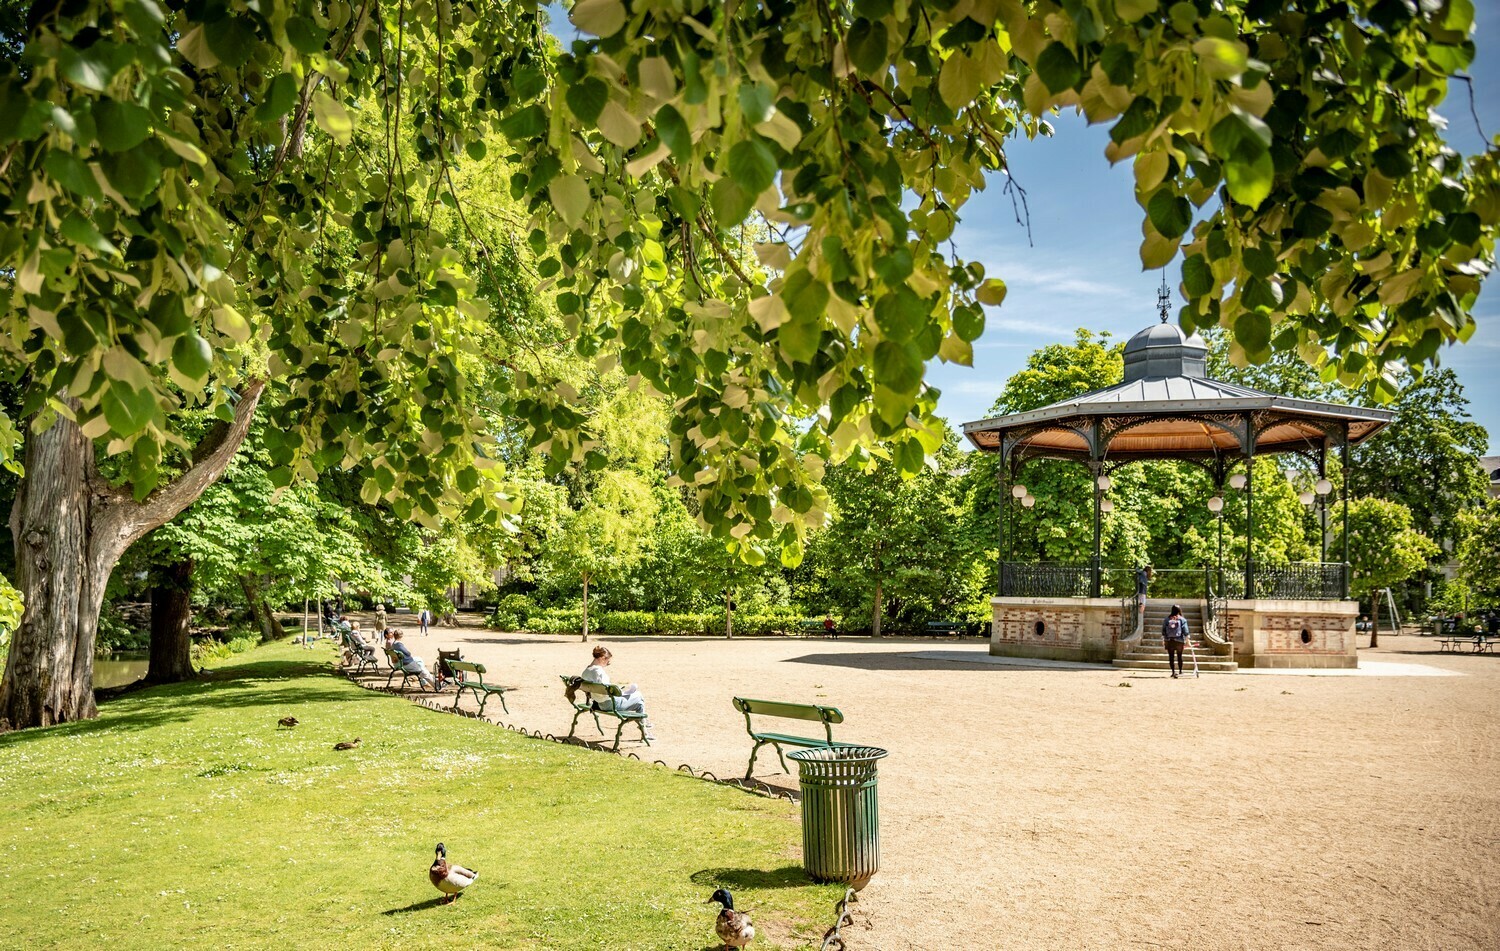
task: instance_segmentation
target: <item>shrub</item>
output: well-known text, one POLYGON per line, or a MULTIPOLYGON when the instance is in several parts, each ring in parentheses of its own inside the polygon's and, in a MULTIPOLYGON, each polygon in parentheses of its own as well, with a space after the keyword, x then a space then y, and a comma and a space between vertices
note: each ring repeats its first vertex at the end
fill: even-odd
POLYGON ((494 629, 509 631, 526 630, 529 618, 539 612, 539 608, 531 598, 526 595, 518 593, 510 593, 499 599, 486 621, 487 626, 494 629))

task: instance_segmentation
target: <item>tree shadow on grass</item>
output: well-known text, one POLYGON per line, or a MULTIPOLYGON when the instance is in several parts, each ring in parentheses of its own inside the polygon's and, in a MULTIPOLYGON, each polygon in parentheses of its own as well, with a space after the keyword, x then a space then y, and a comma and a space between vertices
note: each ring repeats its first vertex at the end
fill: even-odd
POLYGON ((191 719, 205 710, 271 707, 293 711, 303 704, 367 700, 364 691, 350 690, 328 676, 330 668, 326 662, 300 661, 258 661, 214 669, 188 682, 140 689, 101 704, 99 718, 38 729, 29 729, 0 734, 0 750, 38 739, 65 736, 85 736, 102 731, 135 731, 191 719), (267 688, 269 684, 297 680, 303 682, 279 688, 267 688))
POLYGON ((706 888, 728 888, 732 890, 763 890, 806 886, 813 882, 801 865, 789 865, 773 870, 755 869, 711 868, 698 871, 690 876, 690 882, 706 888))

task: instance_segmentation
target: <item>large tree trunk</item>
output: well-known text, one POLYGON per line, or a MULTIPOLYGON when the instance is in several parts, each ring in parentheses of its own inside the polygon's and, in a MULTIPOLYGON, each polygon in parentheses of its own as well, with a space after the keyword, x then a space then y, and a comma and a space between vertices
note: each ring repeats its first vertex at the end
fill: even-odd
POLYGON ((877 581, 875 586, 872 616, 872 632, 874 637, 881 637, 881 632, 883 605, 883 589, 881 581, 877 581))
POLYGON ((184 558, 166 567, 151 591, 151 625, 150 658, 147 680, 154 683, 176 683, 192 678, 195 672, 192 665, 190 631, 192 578, 193 564, 191 559, 184 558))
POLYGON ((277 640, 284 639, 286 635, 284 626, 277 613, 263 598, 261 602, 263 614, 267 617, 272 639, 277 640))
POLYGON ((44 726, 96 716, 92 682, 94 644, 104 588, 113 560, 100 570, 90 480, 93 463, 93 446, 75 423, 61 418, 45 432, 27 435, 24 479, 20 482, 11 515, 16 561, 16 585, 24 600, 24 614, 12 640, 0 693, 0 717, 16 728, 44 726))
POLYGON ((265 384, 259 380, 248 385, 234 411, 234 421, 214 427, 195 451, 190 469, 137 503, 128 492, 110 486, 96 474, 93 443, 74 421, 61 415, 42 432, 27 432, 24 476, 19 483, 10 521, 16 555, 16 584, 26 604, 22 620, 14 634, 0 685, 0 727, 29 728, 93 717, 97 713, 92 688, 93 654, 104 588, 117 561, 133 542, 179 513, 222 475, 245 437, 265 384))
POLYGON ((588 598, 589 579, 584 576, 583 583, 582 610, 582 641, 587 642, 589 637, 588 598))
POLYGON ((732 639, 733 635, 733 620, 734 604, 732 594, 732 589, 726 588, 725 594, 726 600, 726 639, 732 639))
POLYGON ((1379 620, 1380 606, 1380 592, 1377 588, 1372 594, 1371 633, 1370 648, 1378 648, 1378 638, 1380 625, 1379 620))

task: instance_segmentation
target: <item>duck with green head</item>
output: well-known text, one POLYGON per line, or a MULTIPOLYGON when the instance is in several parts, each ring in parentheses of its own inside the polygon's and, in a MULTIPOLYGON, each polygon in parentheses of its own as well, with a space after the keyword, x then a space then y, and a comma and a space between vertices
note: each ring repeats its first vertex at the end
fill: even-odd
POLYGON ((715 931, 718 938, 724 942, 724 948, 745 948, 754 937, 755 931, 749 915, 742 911, 735 910, 731 893, 726 889, 720 888, 715 891, 706 903, 719 903, 723 906, 715 922, 715 931))
POLYGON ((446 850, 444 844, 440 842, 435 847, 435 858, 429 869, 429 878, 433 885, 445 895, 444 904, 453 902, 478 876, 477 872, 449 862, 446 857, 446 850))

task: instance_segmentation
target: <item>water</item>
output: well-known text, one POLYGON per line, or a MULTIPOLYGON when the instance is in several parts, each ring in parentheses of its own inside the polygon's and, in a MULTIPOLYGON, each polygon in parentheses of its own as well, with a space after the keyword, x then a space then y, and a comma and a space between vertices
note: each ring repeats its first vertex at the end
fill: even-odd
POLYGON ((94 661, 93 674, 93 685, 95 689, 113 688, 128 685, 146 676, 149 664, 149 655, 145 653, 115 653, 104 657, 96 657, 94 661))

